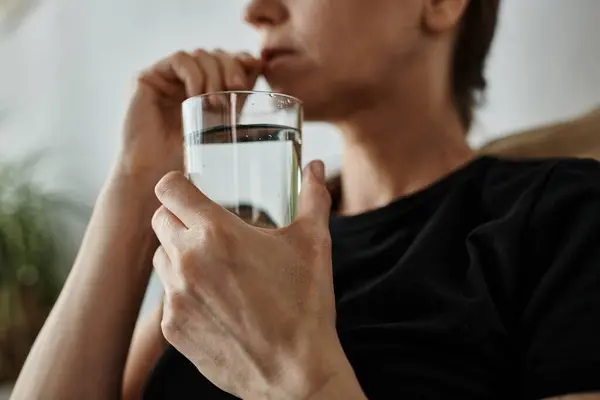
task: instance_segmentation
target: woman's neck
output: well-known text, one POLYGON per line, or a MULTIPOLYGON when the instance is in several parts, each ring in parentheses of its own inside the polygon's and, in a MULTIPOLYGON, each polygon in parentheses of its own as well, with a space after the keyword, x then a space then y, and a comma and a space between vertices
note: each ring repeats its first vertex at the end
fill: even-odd
POLYGON ((340 200, 336 211, 341 215, 353 215, 381 207, 398 198, 412 194, 430 185, 471 160, 476 155, 466 142, 466 134, 456 110, 453 106, 451 100, 415 102, 413 98, 408 101, 383 101, 374 107, 354 114, 352 118, 337 124, 342 133, 344 145, 341 173, 342 173, 340 200))

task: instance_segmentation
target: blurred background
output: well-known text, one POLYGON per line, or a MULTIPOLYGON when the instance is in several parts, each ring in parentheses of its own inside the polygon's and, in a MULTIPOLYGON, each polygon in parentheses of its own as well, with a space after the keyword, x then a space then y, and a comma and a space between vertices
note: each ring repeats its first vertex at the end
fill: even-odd
MULTIPOLYGON (((9 381, 51 304, 78 245, 91 207, 109 170, 118 146, 121 122, 138 72, 173 51, 220 47, 230 51, 245 50, 257 52, 259 44, 258 36, 239 20, 245 0, 0 0, 0 211, 0 307, 0 385, 9 381), (15 337, 24 338, 18 346, 15 337)), ((504 0, 499 30, 488 67, 489 89, 486 101, 479 113, 470 139, 475 147, 519 130, 573 117, 600 105, 600 0, 504 0)), ((336 169, 340 148, 335 129, 321 124, 309 124, 304 131, 304 162, 319 157, 332 169, 336 169)), ((157 303, 161 291, 153 280, 143 308, 143 315, 157 303)))

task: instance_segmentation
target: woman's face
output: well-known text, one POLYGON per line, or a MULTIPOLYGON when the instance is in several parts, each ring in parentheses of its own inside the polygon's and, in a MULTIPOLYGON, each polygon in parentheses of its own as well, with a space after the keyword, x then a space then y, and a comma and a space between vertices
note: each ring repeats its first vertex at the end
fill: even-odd
POLYGON ((305 115, 308 119, 332 121, 343 117, 357 108, 367 106, 386 92, 392 82, 418 60, 424 38, 422 18, 426 0, 251 0, 247 7, 245 19, 262 33, 262 56, 265 63, 265 76, 274 91, 283 92, 300 98, 305 104, 305 115))

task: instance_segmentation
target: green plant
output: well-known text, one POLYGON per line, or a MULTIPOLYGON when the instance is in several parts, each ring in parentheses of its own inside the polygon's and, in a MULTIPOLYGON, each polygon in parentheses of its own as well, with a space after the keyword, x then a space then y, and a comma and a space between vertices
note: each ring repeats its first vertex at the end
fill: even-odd
POLYGON ((73 215, 81 215, 82 208, 67 198, 40 188, 31 177, 37 163, 37 158, 32 158, 24 162, 0 166, 0 383, 15 379, 33 342, 59 293, 69 261, 69 251, 65 241, 66 221, 73 215))

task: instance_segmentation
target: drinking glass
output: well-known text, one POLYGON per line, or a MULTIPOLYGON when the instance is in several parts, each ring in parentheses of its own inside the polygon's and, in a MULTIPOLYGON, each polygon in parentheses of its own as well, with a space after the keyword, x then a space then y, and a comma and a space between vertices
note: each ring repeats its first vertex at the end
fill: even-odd
POLYGON ((237 215, 249 224, 266 228, 276 228, 288 225, 295 219, 301 179, 301 143, 302 105, 298 99, 283 94, 251 91, 230 91, 205 94, 185 100, 182 105, 186 174, 190 181, 212 200, 237 215))

